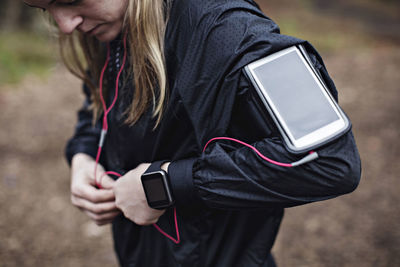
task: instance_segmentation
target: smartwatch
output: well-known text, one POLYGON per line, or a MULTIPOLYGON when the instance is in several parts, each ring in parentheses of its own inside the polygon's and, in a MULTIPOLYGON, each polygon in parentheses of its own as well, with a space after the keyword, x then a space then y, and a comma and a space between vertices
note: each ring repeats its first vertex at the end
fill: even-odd
POLYGON ((142 174, 141 179, 143 187, 147 200, 148 204, 151 208, 158 209, 164 209, 169 207, 173 205, 174 199, 172 195, 172 191, 170 186, 168 173, 161 169, 162 164, 168 161, 156 161, 150 165, 148 169, 142 174))

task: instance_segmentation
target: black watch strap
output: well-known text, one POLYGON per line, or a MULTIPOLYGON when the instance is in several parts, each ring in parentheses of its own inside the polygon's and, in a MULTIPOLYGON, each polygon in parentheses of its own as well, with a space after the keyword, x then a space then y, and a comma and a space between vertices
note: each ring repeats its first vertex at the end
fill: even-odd
POLYGON ((144 172, 145 174, 148 173, 154 172, 162 170, 161 167, 164 163, 169 162, 169 160, 159 160, 161 161, 156 161, 152 163, 151 164, 145 172, 144 172))

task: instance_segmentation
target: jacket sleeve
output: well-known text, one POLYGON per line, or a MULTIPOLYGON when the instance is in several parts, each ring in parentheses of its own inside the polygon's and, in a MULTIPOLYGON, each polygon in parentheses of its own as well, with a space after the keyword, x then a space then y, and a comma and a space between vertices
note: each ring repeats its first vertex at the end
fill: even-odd
POLYGON ((94 158, 96 157, 97 150, 101 129, 100 123, 96 123, 96 125, 93 125, 93 115, 92 111, 90 107, 92 103, 90 96, 90 91, 88 87, 84 84, 83 90, 85 97, 83 105, 78 112, 78 121, 76 125, 74 134, 68 141, 65 150, 65 154, 68 164, 70 165, 73 156, 78 153, 84 153, 89 155, 94 158))
MULTIPOLYGON (((351 192, 357 187, 361 174, 361 165, 359 156, 352 132, 349 132, 327 145, 317 150, 319 158, 306 164, 290 168, 277 166, 267 162, 261 158, 251 149, 229 141, 220 141, 212 143, 200 157, 172 162, 169 169, 173 191, 178 205, 193 205, 200 202, 211 208, 226 209, 240 209, 289 207, 327 199, 351 192)), ((255 147, 264 155, 276 161, 288 163, 296 161, 303 157, 291 153, 286 150, 273 125, 267 123, 263 115, 254 107, 254 103, 247 98, 250 85, 242 76, 240 92, 242 92, 236 105, 230 129, 226 134, 230 137, 235 137, 249 143, 255 147), (262 135, 257 136, 257 132, 262 132, 262 135)))
POLYGON ((332 142, 318 149, 319 158, 306 164, 291 168, 282 167, 268 163, 259 157, 253 150, 229 141, 213 142, 203 154, 200 149, 210 138, 223 135, 241 140, 256 147, 263 155, 276 161, 288 163, 296 161, 303 157, 291 153, 286 150, 271 120, 265 119, 249 99, 251 85, 242 72, 242 68, 249 63, 264 56, 296 44, 305 44, 308 51, 314 54, 312 58, 332 93, 336 98, 336 90, 327 73, 322 60, 312 47, 301 40, 280 34, 277 25, 248 1, 227 1, 210 10, 210 15, 200 19, 194 36, 188 47, 192 53, 185 52, 185 67, 184 77, 178 87, 197 137, 198 157, 174 161, 169 166, 171 185, 178 206, 192 206, 198 202, 212 208, 225 209, 239 209, 288 207, 331 198, 353 191, 359 183, 361 172, 359 155, 351 131, 332 142))

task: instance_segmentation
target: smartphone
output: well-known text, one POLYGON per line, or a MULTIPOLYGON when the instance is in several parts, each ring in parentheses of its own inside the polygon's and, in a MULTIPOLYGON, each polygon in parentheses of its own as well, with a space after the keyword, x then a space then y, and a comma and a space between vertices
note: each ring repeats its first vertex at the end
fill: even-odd
POLYGON ((351 124, 348 118, 332 96, 319 73, 313 66, 303 46, 293 46, 265 57, 249 64, 243 69, 253 85, 263 105, 271 116, 283 138, 284 143, 288 150, 294 153, 303 153, 317 148, 331 141, 345 133, 351 128, 351 124))

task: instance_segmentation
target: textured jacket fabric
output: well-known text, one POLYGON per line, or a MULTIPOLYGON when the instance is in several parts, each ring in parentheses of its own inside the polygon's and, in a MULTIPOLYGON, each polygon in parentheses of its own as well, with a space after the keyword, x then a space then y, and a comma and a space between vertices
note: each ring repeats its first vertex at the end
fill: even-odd
MULTIPOLYGON (((141 163, 167 160, 171 161, 168 171, 176 204, 181 243, 175 244, 163 236, 152 226, 138 226, 121 215, 113 221, 113 232, 116 252, 122 266, 273 266, 270 254, 285 208, 331 198, 354 191, 360 179, 360 158, 351 132, 317 150, 321 158, 307 164, 293 168, 280 167, 264 161, 251 150, 238 144, 227 141, 214 142, 202 153, 203 148, 207 141, 216 136, 226 136, 236 138, 251 144, 268 157, 281 162, 293 162, 304 156, 289 153, 285 148, 271 119, 257 104, 257 98, 250 83, 243 73, 243 67, 252 61, 295 44, 304 44, 316 68, 320 71, 332 94, 337 98, 337 92, 320 57, 313 47, 305 41, 280 34, 277 25, 262 13, 252 0, 174 0, 166 32, 165 51, 169 83, 169 99, 162 122, 155 130, 150 108, 133 127, 124 124, 125 117, 124 112, 135 94, 130 81, 120 91, 117 103, 109 115, 109 129, 101 161, 107 170, 125 173, 141 163)), ((90 110, 90 94, 85 86, 86 100, 79 114, 75 133, 66 146, 66 155, 69 162, 75 153, 82 152, 95 157, 101 126, 101 120, 92 128, 92 114, 90 110)), ((122 55, 120 39, 111 43, 111 62, 107 78, 114 82, 122 55)), ((158 224, 170 234, 175 235, 172 208, 161 217, 158 224)), ((113 97, 114 88, 109 88, 108 106, 113 97)))

